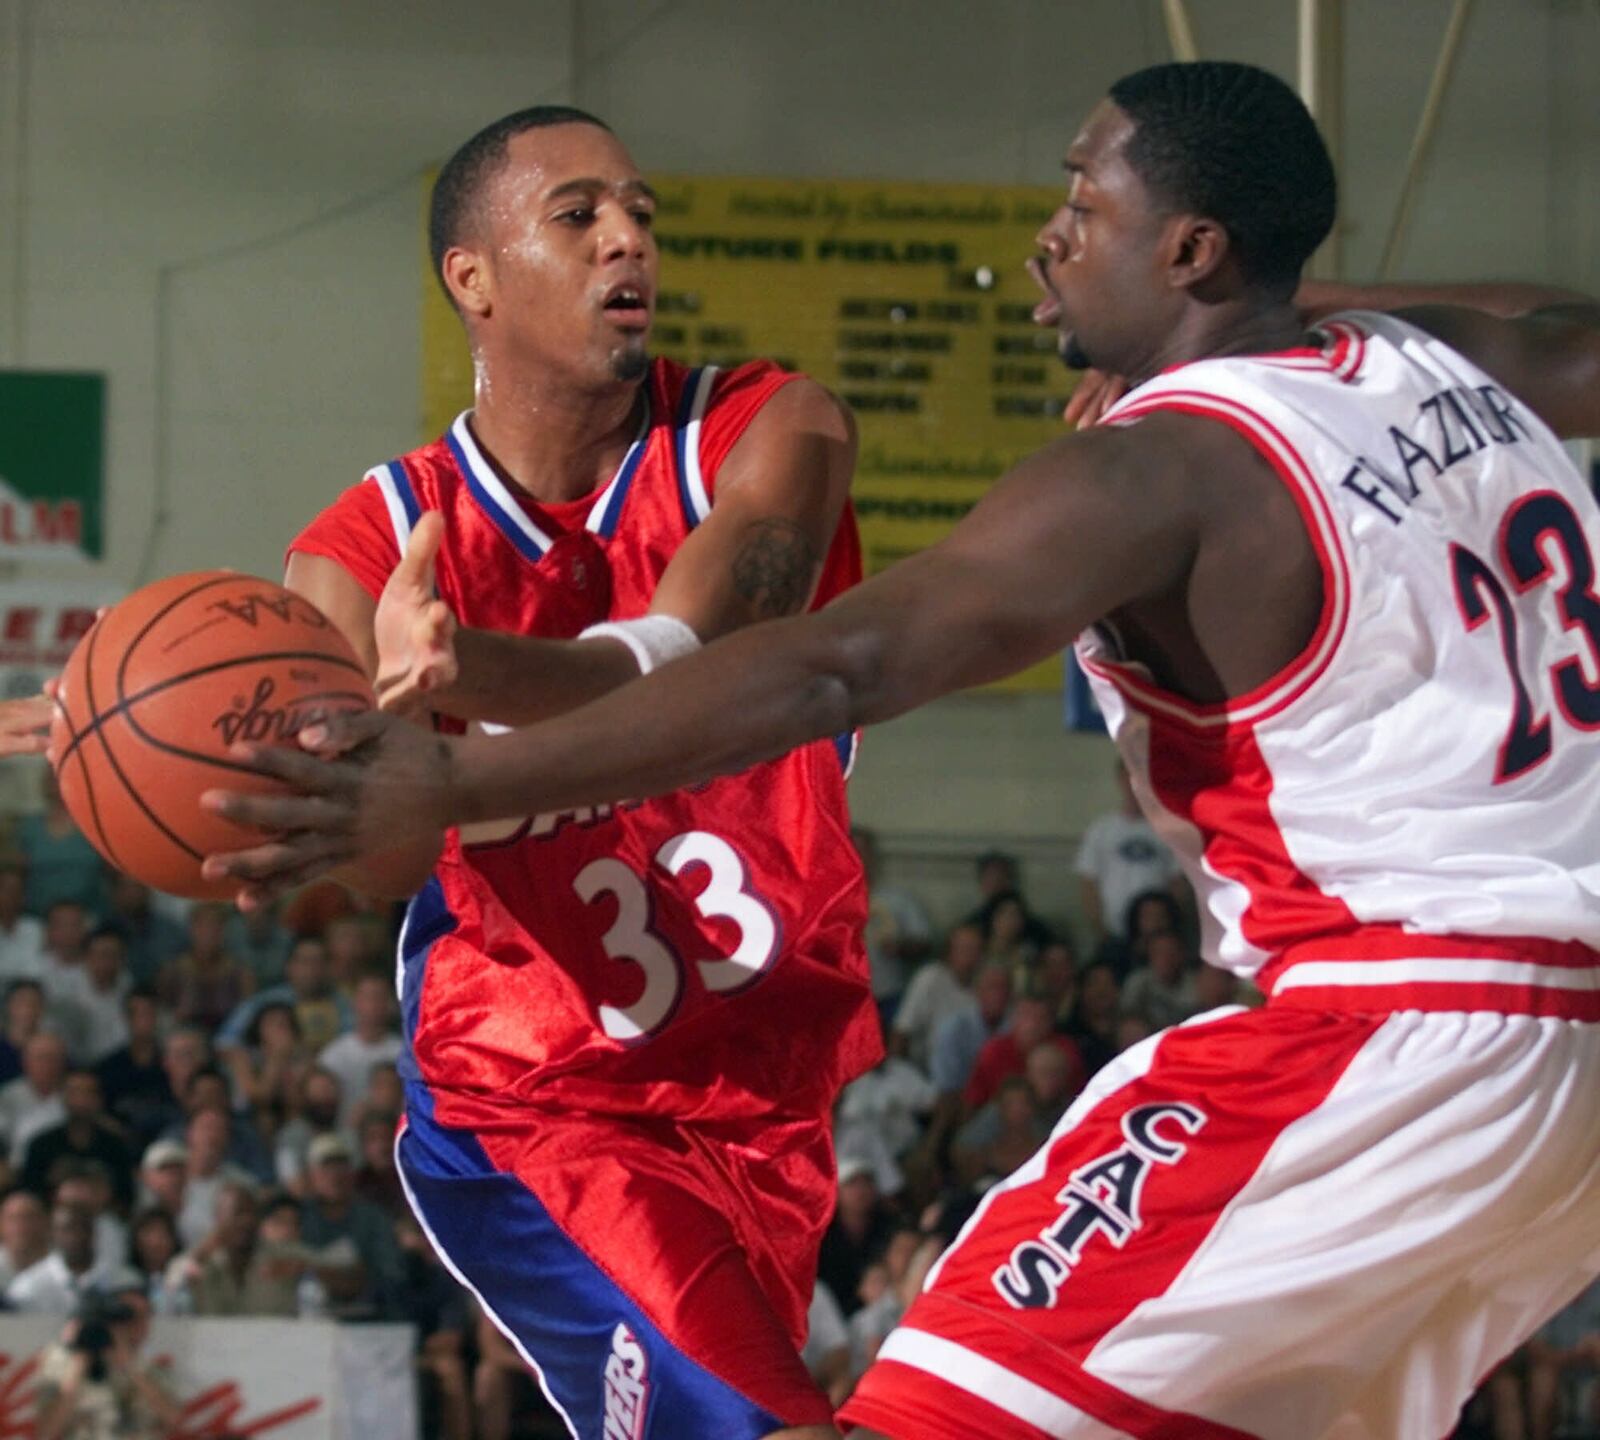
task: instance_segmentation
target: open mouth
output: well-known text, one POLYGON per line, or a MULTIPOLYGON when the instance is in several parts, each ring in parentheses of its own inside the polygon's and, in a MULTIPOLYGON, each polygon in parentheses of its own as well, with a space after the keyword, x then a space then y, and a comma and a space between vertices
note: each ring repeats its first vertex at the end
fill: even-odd
POLYGON ((1062 305, 1044 272, 1042 257, 1036 255, 1025 261, 1025 267, 1029 275, 1044 293, 1044 297, 1035 306, 1031 314, 1034 323, 1044 326, 1054 325, 1059 321, 1062 311, 1062 305))
POLYGON ((647 294, 642 287, 624 284, 611 289, 603 301, 602 308, 613 322, 624 328, 633 329, 642 329, 649 324, 650 312, 647 294))

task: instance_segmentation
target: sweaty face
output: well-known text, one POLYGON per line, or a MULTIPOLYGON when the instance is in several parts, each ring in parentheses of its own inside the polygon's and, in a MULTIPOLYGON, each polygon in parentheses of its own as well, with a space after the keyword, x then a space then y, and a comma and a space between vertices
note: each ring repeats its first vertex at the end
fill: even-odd
POLYGON ((1123 153, 1135 126, 1109 99, 1098 106, 1070 147, 1065 162, 1069 190, 1063 203, 1037 237, 1040 253, 1029 264, 1030 272, 1046 294, 1033 313, 1037 323, 1057 326, 1061 356, 1072 368, 1094 367, 1114 373, 1140 375, 1141 361, 1157 348, 1167 326, 1169 296, 1160 254, 1166 219, 1123 153))
POLYGON ((651 229, 656 199, 618 139, 597 126, 577 122, 523 132, 508 141, 506 161, 485 186, 474 237, 464 238, 463 246, 482 256, 488 311, 473 322, 485 345, 515 355, 520 361, 569 375, 577 384, 601 387, 642 378, 648 363, 647 343, 656 298, 658 255, 651 229))

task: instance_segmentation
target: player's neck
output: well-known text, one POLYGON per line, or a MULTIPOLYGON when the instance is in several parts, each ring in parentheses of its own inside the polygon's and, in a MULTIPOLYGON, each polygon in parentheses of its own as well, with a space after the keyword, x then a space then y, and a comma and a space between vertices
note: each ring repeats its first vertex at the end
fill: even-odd
POLYGON ((602 394, 526 384, 510 387, 479 384, 470 423, 479 445, 508 481, 541 503, 559 503, 583 497, 609 481, 637 433, 644 396, 643 385, 627 384, 602 394))
POLYGON ((1291 301, 1264 306, 1258 298, 1241 299, 1202 306, 1193 304, 1181 320, 1170 329, 1158 347, 1131 378, 1140 383, 1165 370, 1202 359, 1275 352, 1304 344, 1306 326, 1291 301))

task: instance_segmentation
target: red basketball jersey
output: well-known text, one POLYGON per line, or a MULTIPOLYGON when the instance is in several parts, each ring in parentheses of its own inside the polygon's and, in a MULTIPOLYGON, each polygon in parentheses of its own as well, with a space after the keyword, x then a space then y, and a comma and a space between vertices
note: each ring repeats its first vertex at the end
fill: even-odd
MULTIPOLYGON (((841 1085, 876 1062, 881 1049, 862 940, 866 888, 849 833, 845 781, 855 737, 812 743, 742 774, 655 800, 569 814, 531 816, 502 843, 466 844, 452 831, 430 885, 411 903, 401 947, 406 962, 402 988, 411 1073, 432 1089, 440 1122, 482 1132, 507 1126, 530 1105, 601 1115, 717 1123, 825 1113, 841 1085)), ((376 597, 420 511, 438 509, 447 521, 437 568, 438 591, 464 626, 564 639, 601 620, 642 616, 669 561, 714 502, 717 468, 764 403, 792 377, 769 362, 695 370, 657 359, 647 380, 649 413, 614 479, 598 492, 571 503, 540 505, 506 485, 477 446, 465 415, 438 441, 373 471, 312 523, 291 548, 335 559, 376 597)), ((847 509, 829 551, 815 604, 825 603, 860 578, 859 540, 847 509)))

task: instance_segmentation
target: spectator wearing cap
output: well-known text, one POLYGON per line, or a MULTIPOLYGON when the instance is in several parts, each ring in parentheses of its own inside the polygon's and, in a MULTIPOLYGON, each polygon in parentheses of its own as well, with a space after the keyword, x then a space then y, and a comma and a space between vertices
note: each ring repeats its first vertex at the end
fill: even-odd
POLYGON ((154 906, 150 889, 137 879, 107 867, 106 882, 108 900, 107 919, 119 925, 127 941, 127 964, 130 975, 136 985, 153 987, 158 975, 185 950, 187 939, 184 928, 154 906))
POLYGON ((50 1220, 52 1248, 45 1257, 16 1276, 6 1288, 5 1297, 11 1308, 27 1313, 70 1315, 85 1295, 96 1289, 104 1290, 123 1282, 127 1277, 114 1266, 100 1264, 96 1259, 93 1217, 79 1206, 59 1203, 52 1208, 50 1220))
POLYGON ((37 1134, 65 1121, 66 1111, 61 1091, 67 1068, 66 1045, 58 1035, 41 1031, 28 1040, 23 1051, 23 1074, 0 1088, 0 1135, 8 1142, 10 1163, 15 1168, 21 1168, 29 1143, 37 1134))
POLYGON ((44 954, 44 927, 39 919, 25 912, 26 868, 19 860, 0 858, 0 985, 22 978, 37 979, 42 973, 44 954))
POLYGON ((251 1173, 227 1162, 230 1133, 229 1115, 224 1109, 206 1108, 198 1111, 189 1122, 187 1130, 187 1168, 183 1207, 177 1218, 180 1236, 189 1247, 195 1245, 214 1229, 216 1202, 223 1186, 230 1183, 250 1185, 254 1183, 251 1173))
POLYGON ((324 1046, 318 1058, 318 1064, 339 1079, 342 1099, 339 1124, 347 1130, 352 1128, 356 1112, 374 1067, 381 1065, 394 1066, 402 1051, 402 1042, 394 1024, 394 995, 392 979, 367 974, 357 981, 352 994, 354 1028, 324 1046))
POLYGON ((50 1250, 49 1216, 43 1201, 32 1191, 19 1189, 11 1192, 0 1204, 0 1289, 8 1285, 18 1275, 44 1259, 50 1250))
POLYGON ((162 1210, 176 1223, 185 1206, 189 1157, 188 1147, 180 1141, 161 1139, 152 1143, 145 1151, 140 1170, 141 1204, 162 1210))
POLYGON ((22 979, 11 982, 5 993, 3 1024, 0 1028, 0 1086, 22 1075, 22 1054, 28 1040, 40 1030, 45 1015, 46 1003, 42 982, 32 979, 22 979))
POLYGON ((103 1165, 110 1179, 116 1205, 126 1211, 133 1202, 133 1156, 125 1131, 105 1115, 104 1100, 99 1077, 92 1069, 78 1069, 67 1072, 60 1091, 66 1118, 61 1124, 39 1132, 27 1145, 21 1171, 21 1184, 43 1193, 50 1185, 57 1168, 63 1161, 94 1160, 103 1165))
POLYGON ((71 1013, 70 1030, 74 1060, 81 1064, 95 1065, 127 1043, 128 1035, 124 1003, 133 983, 125 971, 126 939, 119 926, 107 922, 92 930, 86 940, 82 963, 70 986, 63 989, 62 1006, 71 1013))
POLYGON ((890 1039, 892 1050, 925 1070, 933 1036, 946 1017, 975 1006, 970 987, 983 958, 983 933, 975 926, 963 925, 955 927, 947 937, 943 960, 925 964, 913 977, 893 1022, 890 1039))
POLYGON ((881 1197, 871 1161, 847 1155, 839 1160, 838 1205, 821 1243, 818 1274, 838 1300, 848 1319, 862 1304, 859 1293, 860 1280, 868 1264, 881 1253, 897 1225, 891 1210, 881 1197))
POLYGON ((176 1104, 162 1059, 159 1037, 160 1011, 154 990, 133 987, 123 997, 124 1026, 127 1042, 100 1061, 96 1068, 111 1116, 121 1123, 141 1145, 147 1144, 159 1134, 176 1104))
POLYGON ((402 1282, 401 1263, 392 1220, 376 1207, 355 1196, 354 1150, 342 1135, 331 1133, 318 1136, 308 1148, 307 1193, 302 1202, 302 1233, 306 1243, 320 1250, 345 1239, 353 1243, 362 1263, 362 1285, 338 1291, 328 1286, 332 1312, 342 1318, 380 1318, 397 1312, 402 1282))

